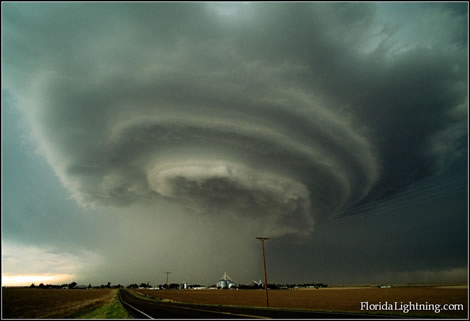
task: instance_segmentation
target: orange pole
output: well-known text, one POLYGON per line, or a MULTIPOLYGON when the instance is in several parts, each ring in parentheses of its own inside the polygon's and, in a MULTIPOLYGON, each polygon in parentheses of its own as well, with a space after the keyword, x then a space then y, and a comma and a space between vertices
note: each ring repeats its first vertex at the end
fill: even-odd
POLYGON ((266 305, 268 309, 269 307, 269 299, 267 285, 267 277, 266 268, 265 255, 264 244, 264 240, 268 240, 269 238, 260 237, 256 237, 261 241, 263 260, 264 270, 264 281, 266 296, 266 305))

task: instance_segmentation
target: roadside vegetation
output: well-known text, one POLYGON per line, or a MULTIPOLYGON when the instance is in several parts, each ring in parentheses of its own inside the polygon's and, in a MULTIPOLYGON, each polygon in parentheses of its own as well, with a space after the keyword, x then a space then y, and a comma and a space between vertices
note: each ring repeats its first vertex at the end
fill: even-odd
POLYGON ((131 318, 126 310, 120 302, 119 297, 119 289, 115 295, 112 301, 103 305, 99 307, 94 307, 82 310, 75 314, 71 316, 71 318, 86 319, 126 319, 131 318))

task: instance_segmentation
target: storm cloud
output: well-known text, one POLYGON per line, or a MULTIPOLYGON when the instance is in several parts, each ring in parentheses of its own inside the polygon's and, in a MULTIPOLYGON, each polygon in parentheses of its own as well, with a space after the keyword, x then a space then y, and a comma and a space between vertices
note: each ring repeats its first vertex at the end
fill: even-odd
POLYGON ((445 171, 467 153, 467 9, 459 4, 404 5, 353 3, 230 3, 192 3, 36 4, 6 3, 4 17, 4 89, 14 96, 25 115, 41 152, 73 199, 82 207, 121 207, 168 202, 193 215, 209 218, 236 217, 265 235, 310 238, 317 221, 328 221, 351 214, 371 202, 381 202, 406 190, 409 185, 445 171), (416 13, 419 19, 408 19, 410 12, 416 13))
MULTIPOLYGON (((172 199, 196 211, 224 213, 234 212, 253 219, 264 216, 274 234, 311 232, 315 215, 333 217, 368 197, 385 197, 432 173, 448 151, 438 146, 453 144, 464 134, 466 49, 456 40, 442 48, 428 48, 425 42, 395 54, 389 25, 380 26, 374 19, 377 10, 375 5, 275 4, 178 4, 119 4, 114 11, 103 5, 92 5, 94 13, 90 16, 88 6, 74 5, 29 6, 25 11, 18 5, 8 13, 16 15, 14 33, 6 35, 8 65, 7 71, 23 81, 10 89, 25 99, 22 106, 27 112, 45 155, 64 185, 81 205, 124 205, 144 199, 172 199), (9 51, 17 52, 20 46, 25 57, 10 60, 9 51), (73 20, 64 28, 56 28, 65 18, 73 20), (48 37, 35 38, 37 31, 48 37)), ((442 7, 443 16, 451 14, 442 7)))

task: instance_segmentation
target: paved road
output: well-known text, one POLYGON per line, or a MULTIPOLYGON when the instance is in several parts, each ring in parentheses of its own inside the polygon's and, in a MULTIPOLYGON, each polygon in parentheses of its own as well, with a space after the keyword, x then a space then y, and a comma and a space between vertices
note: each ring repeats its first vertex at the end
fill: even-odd
POLYGON ((121 289, 120 292, 121 301, 126 309, 134 318, 143 319, 170 319, 174 318, 183 319, 224 319, 228 318, 241 319, 257 318, 264 319, 274 318, 281 319, 313 319, 332 318, 336 319, 353 318, 380 318, 380 316, 374 316, 362 314, 331 313, 317 312, 309 312, 294 310, 289 310, 250 308, 241 307, 239 308, 234 307, 198 305, 194 304, 170 303, 159 302, 137 297, 131 294, 126 290, 121 289))

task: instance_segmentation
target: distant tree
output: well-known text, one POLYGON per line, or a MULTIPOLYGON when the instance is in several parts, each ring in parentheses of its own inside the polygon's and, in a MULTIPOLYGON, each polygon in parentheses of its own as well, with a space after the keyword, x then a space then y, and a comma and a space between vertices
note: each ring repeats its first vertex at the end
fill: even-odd
POLYGON ((248 284, 250 285, 242 284, 241 284, 237 287, 240 289, 258 289, 259 287, 258 285, 254 284, 248 284))
POLYGON ((175 283, 171 283, 170 285, 169 283, 169 288, 172 289, 179 289, 179 284, 175 283))
POLYGON ((36 288, 36 286, 33 282, 30 286, 30 288, 36 288))
POLYGON ((88 289, 91 289, 92 287, 90 283, 88 286, 88 289))
POLYGON ((107 282, 106 288, 110 288, 111 287, 111 283, 109 282, 107 282))
POLYGON ((190 284, 186 287, 191 288, 200 287, 200 285, 198 284, 190 284))
POLYGON ((77 283, 75 282, 73 282, 71 283, 67 286, 71 289, 75 288, 77 285, 77 283))
POLYGON ((134 283, 135 284, 131 284, 126 287, 128 288, 138 288, 138 285, 134 283))
POLYGON ((37 286, 42 289, 46 288, 44 287, 46 286, 42 283, 39 284, 41 285, 37 286))

